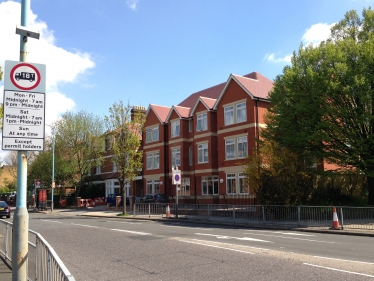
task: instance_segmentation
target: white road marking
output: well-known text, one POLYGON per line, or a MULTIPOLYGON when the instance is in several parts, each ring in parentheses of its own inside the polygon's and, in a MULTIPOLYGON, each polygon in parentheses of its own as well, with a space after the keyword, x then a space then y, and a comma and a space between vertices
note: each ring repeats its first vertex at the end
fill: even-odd
MULTIPOLYGON (((195 229, 193 230, 198 229, 210 231, 213 231, 213 229, 206 228, 192 227, 188 226, 189 229, 195 229)), ((188 227, 178 226, 166 225, 163 227, 168 227, 181 228, 185 229, 188 227)))
POLYGON ((275 243, 273 242, 264 240, 256 239, 248 237, 236 237, 220 235, 209 234, 199 233, 195 233, 195 235, 212 236, 217 238, 218 239, 233 239, 242 240, 258 242, 262 242, 275 243))
POLYGON ((133 234, 146 235, 153 235, 150 233, 140 232, 132 231, 117 229, 112 229, 110 230, 116 231, 129 233, 133 234))
POLYGON ((300 233, 288 232, 274 232, 276 233, 288 235, 303 236, 314 237, 317 235, 304 234, 300 233))
POLYGON ((305 236, 311 236, 315 237, 317 235, 309 234, 300 233, 290 232, 273 231, 263 230, 248 230, 242 229, 243 231, 250 232, 258 232, 273 233, 284 234, 288 235, 305 236))
POLYGON ((100 228, 97 226, 92 226, 88 225, 78 224, 70 223, 73 225, 86 227, 95 228, 100 228))
POLYGON ((59 221, 49 220, 42 219, 42 221, 44 221, 56 223, 63 223, 59 221))
POLYGON ((249 254, 253 254, 255 253, 240 250, 234 249, 218 246, 208 244, 200 242, 189 241, 181 240, 177 240, 179 241, 187 243, 195 244, 200 245, 216 248, 228 250, 238 252, 249 254))
POLYGON ((326 259, 333 260, 342 261, 349 262, 360 263, 365 264, 374 265, 374 263, 369 262, 365 262, 359 261, 349 260, 341 259, 333 258, 318 256, 312 256, 316 258, 326 259))
POLYGON ((124 222, 110 221, 105 221, 108 222, 113 223, 113 222, 117 223, 126 224, 142 224, 140 222, 136 223, 132 222, 124 222))
POLYGON ((330 270, 342 272, 352 274, 364 276, 374 278, 374 275, 365 274, 356 272, 348 271, 334 268, 321 266, 307 263, 302 263, 305 265, 321 268, 330 270))
MULTIPOLYGON (((259 235, 263 236, 272 237, 288 239, 298 240, 305 241, 314 242, 323 243, 334 244, 338 244, 335 242, 324 241, 308 239, 299 238, 289 237, 273 235, 260 234, 256 234, 252 233, 254 234, 251 233, 250 235, 259 235)), ((246 233, 244 234, 248 234, 250 233, 246 233)))

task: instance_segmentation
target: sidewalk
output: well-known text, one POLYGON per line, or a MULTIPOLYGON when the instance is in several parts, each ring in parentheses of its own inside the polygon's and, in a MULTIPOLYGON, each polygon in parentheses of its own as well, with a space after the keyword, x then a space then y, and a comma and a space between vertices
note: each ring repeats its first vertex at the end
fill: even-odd
MULTIPOLYGON (((179 218, 181 219, 163 217, 159 216, 148 217, 148 215, 140 216, 141 215, 133 216, 132 211, 128 209, 128 216, 119 216, 123 212, 120 210, 107 210, 106 205, 99 205, 94 207, 91 207, 87 210, 83 208, 65 209, 56 209, 52 212, 56 214, 72 213, 78 216, 106 217, 122 219, 127 219, 146 220, 176 222, 176 221, 183 222, 218 225, 250 227, 265 229, 280 229, 298 231, 306 232, 325 233, 342 235, 365 236, 374 237, 374 229, 355 229, 345 228, 344 230, 340 230, 329 229, 331 228, 326 226, 318 227, 297 227, 286 225, 275 225, 268 224, 264 225, 257 223, 252 224, 233 222, 229 219, 224 219, 219 221, 215 220, 198 220, 179 218)), ((52 213, 50 211, 42 211, 46 213, 52 213)))
POLYGON ((11 281, 12 279, 12 270, 8 266, 2 256, 0 259, 0 280, 3 281, 11 281))

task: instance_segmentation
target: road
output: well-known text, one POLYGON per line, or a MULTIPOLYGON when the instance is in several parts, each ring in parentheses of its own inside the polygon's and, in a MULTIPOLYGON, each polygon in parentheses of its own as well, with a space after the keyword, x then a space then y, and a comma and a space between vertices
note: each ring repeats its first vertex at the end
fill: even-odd
POLYGON ((37 231, 51 244, 69 270, 78 281, 89 280, 108 281, 133 280, 293 280, 374 280, 373 237, 365 237, 284 231, 252 229, 212 225, 134 220, 125 220, 113 218, 101 218, 31 213, 30 218, 30 229, 37 231))

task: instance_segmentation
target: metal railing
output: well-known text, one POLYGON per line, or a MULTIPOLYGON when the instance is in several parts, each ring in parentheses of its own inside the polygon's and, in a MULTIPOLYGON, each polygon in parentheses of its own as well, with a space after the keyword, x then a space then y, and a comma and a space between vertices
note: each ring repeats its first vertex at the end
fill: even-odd
MULTIPOLYGON (((229 222, 253 225, 277 225, 301 227, 311 227, 316 226, 331 227, 333 218, 333 206, 290 206, 268 205, 211 205, 189 204, 178 204, 178 218, 215 221, 220 222, 229 222)), ((336 207, 337 215, 342 229, 367 229, 374 230, 374 207, 336 207)), ((133 215, 140 217, 166 217, 166 208, 165 204, 152 204, 136 203, 134 206, 133 215)), ((171 217, 176 217, 176 204, 170 204, 170 213, 171 217)))
MULTIPOLYGON (((37 232, 29 230, 28 252, 27 265, 27 280, 34 281, 75 281, 75 278, 70 273, 49 243, 37 232)), ((12 258, 12 232, 13 224, 4 220, 0 220, 0 252, 7 261, 11 264, 12 258)))

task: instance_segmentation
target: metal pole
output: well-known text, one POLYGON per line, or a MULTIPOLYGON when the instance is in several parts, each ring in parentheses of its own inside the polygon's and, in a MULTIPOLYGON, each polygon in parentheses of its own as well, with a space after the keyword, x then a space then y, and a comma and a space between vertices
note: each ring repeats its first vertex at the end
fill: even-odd
POLYGON ((54 191, 55 187, 54 178, 54 167, 55 145, 55 129, 53 125, 51 126, 52 132, 52 165, 52 189, 51 208, 51 212, 53 211, 54 205, 54 191))
MULTIPOLYGON (((17 191, 16 210, 14 214, 13 223, 12 248, 12 281, 27 281, 27 268, 28 246, 28 239, 29 217, 26 205, 27 199, 26 200, 27 188, 27 151, 17 151, 17 191)), ((22 0, 21 7, 21 26, 28 27, 28 15, 30 8, 30 0, 22 0)), ((20 36, 20 62, 26 62, 28 57, 27 44, 27 36, 20 36)))

